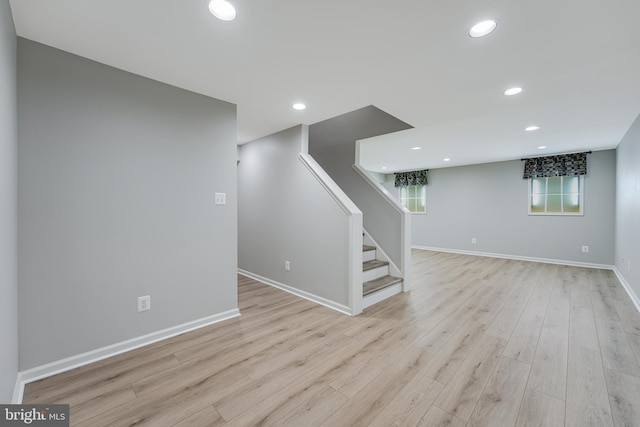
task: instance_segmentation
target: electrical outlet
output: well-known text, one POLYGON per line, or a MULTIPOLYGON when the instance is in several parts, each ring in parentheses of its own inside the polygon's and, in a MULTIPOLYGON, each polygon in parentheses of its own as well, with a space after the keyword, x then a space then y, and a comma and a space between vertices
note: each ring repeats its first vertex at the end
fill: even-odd
POLYGON ((589 251, 589 246, 583 245, 582 248, 582 252, 584 253, 588 253, 589 251))
POLYGON ((150 295, 148 295, 144 296, 138 297, 138 312, 149 311, 151 308, 150 303, 151 305, 150 299, 150 295))
POLYGON ((473 244, 477 244, 477 240, 475 237, 471 239, 471 243, 473 244))
POLYGON ((226 203, 226 193, 215 193, 215 199, 214 203, 217 205, 225 205, 226 203))
POLYGON ((290 263, 289 261, 285 261, 285 271, 290 271, 290 263))

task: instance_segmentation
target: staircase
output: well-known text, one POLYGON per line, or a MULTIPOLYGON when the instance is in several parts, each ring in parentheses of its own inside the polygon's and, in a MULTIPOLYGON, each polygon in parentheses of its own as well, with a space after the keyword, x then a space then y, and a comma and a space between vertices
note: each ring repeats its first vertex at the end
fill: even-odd
POLYGON ((402 278, 390 275, 389 268, 389 262, 377 259, 377 247, 369 245, 363 245, 363 309, 370 306, 402 291, 402 278))

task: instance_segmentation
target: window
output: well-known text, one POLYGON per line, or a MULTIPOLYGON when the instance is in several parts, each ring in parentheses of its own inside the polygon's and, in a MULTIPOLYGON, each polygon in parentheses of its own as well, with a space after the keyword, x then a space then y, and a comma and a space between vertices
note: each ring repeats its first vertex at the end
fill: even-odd
POLYGON ((583 215, 584 193, 584 181, 583 176, 557 176, 559 177, 537 178, 529 178, 529 215, 583 215))
POLYGON ((412 186, 399 187, 400 191, 400 202, 412 213, 426 213, 426 185, 414 185, 412 186))

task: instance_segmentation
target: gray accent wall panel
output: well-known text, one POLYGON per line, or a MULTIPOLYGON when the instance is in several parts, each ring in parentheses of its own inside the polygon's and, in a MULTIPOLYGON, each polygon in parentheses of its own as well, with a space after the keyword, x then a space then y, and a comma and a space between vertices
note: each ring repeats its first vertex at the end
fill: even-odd
POLYGON ((18 119, 19 137, 18 160, 18 254, 20 369, 23 370, 237 308, 237 233, 236 106, 154 81, 23 39, 18 39, 18 119), (151 295, 151 311, 137 313, 137 296, 151 295), (227 205, 214 205, 214 192, 226 193, 227 205))
POLYGON ((306 145, 307 133, 301 125, 240 146, 240 162, 238 167, 239 257, 239 268, 254 274, 345 306, 349 306, 349 229, 348 216, 299 159, 298 155, 306 145), (290 262, 291 269, 288 273, 284 267, 285 260, 290 262))
POLYGON ((355 163, 356 141, 411 128, 408 124, 373 106, 368 106, 309 126, 309 152, 363 213, 363 226, 396 265, 401 269, 402 261, 402 242, 401 215, 363 178, 352 168, 355 163))
POLYGON ((636 296, 640 299, 640 117, 639 115, 620 143, 617 149, 617 186, 616 209, 616 231, 615 264, 618 270, 633 290, 636 296))
POLYGON ((594 153, 588 156, 589 173, 585 178, 585 199, 584 216, 529 216, 527 212, 528 180, 522 180, 523 162, 518 160, 430 170, 426 196, 427 200, 427 214, 412 214, 412 244, 418 246, 471 251, 523 257, 543 258, 564 261, 613 265, 616 155, 615 150, 607 150, 594 153), (582 253, 581 248, 584 244, 589 246, 589 253, 582 253), (477 244, 470 243, 472 238, 477 238, 477 244))
POLYGON ((0 0, 0 403, 11 403, 18 370, 18 312, 17 289, 17 232, 16 228, 17 190, 17 123, 16 90, 16 34, 8 0, 0 0))

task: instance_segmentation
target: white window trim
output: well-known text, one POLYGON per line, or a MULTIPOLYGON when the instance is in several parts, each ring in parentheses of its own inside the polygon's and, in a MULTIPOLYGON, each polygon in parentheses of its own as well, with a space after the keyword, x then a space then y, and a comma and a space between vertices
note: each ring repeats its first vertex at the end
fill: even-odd
POLYGON ((398 200, 402 206, 403 205, 409 211, 411 215, 426 215, 427 213, 426 192, 426 185, 415 185, 424 187, 424 199, 425 211, 423 212, 414 212, 410 211, 408 207, 402 203, 402 187, 398 187, 397 190, 398 200))
POLYGON ((580 207, 580 212, 531 212, 531 199, 532 195, 531 190, 532 185, 531 180, 536 178, 529 178, 527 181, 528 189, 527 208, 529 216, 584 216, 585 206, 585 194, 584 179, 584 175, 579 176, 580 184, 580 196, 581 200, 580 207))

